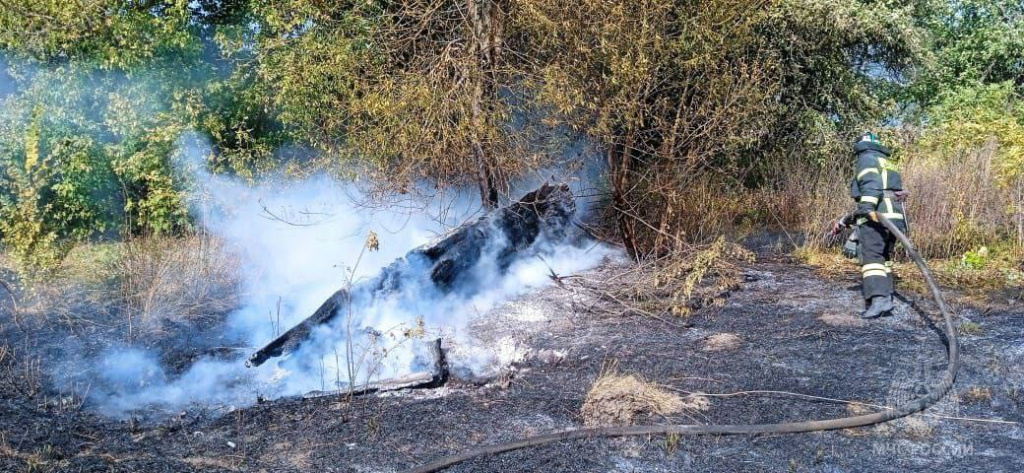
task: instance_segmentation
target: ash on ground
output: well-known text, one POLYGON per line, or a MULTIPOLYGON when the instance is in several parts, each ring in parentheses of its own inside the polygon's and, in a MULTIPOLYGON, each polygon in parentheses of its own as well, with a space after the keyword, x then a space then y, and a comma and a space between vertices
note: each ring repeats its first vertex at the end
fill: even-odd
MULTIPOLYGON (((743 281, 721 304, 704 306, 687 317, 652 317, 616 306, 601 289, 614 289, 627 269, 617 261, 509 302, 474 320, 470 335, 491 349, 477 355, 491 357, 493 371, 471 375, 456 372, 447 386, 350 397, 341 395, 278 400, 235 410, 189 410, 153 423, 110 419, 88 412, 57 392, 24 393, 10 388, 0 392, 0 471, 282 471, 393 472, 469 448, 584 425, 580 412, 587 392, 609 363, 679 393, 708 393, 709 406, 649 420, 661 423, 761 423, 842 417, 897 402, 936 383, 946 363, 934 309, 923 295, 906 294, 894 316, 860 324, 855 319, 861 304, 855 271, 837 281, 780 256, 745 265, 743 281), (776 395, 719 395, 754 390, 784 391, 862 403, 868 406, 776 395)), ((607 471, 1022 471, 1024 464, 1024 306, 1018 301, 994 297, 982 307, 955 294, 946 294, 958 316, 981 328, 962 337, 962 367, 953 392, 936 407, 907 419, 875 427, 798 435, 609 439, 588 439, 482 458, 451 469, 458 472, 607 471)), ((448 347, 454 357, 475 355, 453 342, 448 347)))

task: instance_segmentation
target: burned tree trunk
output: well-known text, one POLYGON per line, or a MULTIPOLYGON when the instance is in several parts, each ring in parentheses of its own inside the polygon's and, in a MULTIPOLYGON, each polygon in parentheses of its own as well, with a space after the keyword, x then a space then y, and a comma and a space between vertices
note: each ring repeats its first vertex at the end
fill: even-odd
POLYGON ((466 72, 471 91, 470 100, 472 131, 470 138, 472 153, 477 166, 477 179, 483 205, 488 209, 496 208, 498 201, 499 169, 494 161, 492 145, 485 140, 481 133, 491 125, 490 121, 494 119, 494 104, 500 101, 498 96, 496 75, 502 40, 502 9, 492 0, 467 0, 470 40, 468 44, 475 66, 466 72))
POLYGON ((376 278, 348 289, 339 290, 320 306, 315 313, 249 357, 247 366, 257 366, 272 358, 293 352, 308 338, 314 327, 331 322, 339 315, 399 291, 407 284, 424 284, 441 295, 458 291, 468 296, 481 289, 481 281, 474 277, 473 269, 483 256, 490 257, 498 271, 505 272, 517 256, 531 250, 541 237, 562 239, 567 231, 575 205, 567 186, 546 185, 525 195, 520 201, 492 212, 471 223, 465 224, 437 243, 416 249, 387 267, 376 278))
POLYGON ((608 148, 608 166, 609 164, 613 207, 616 214, 616 218, 623 244, 630 258, 638 262, 640 258, 640 250, 636 228, 635 215, 632 211, 628 196, 629 188, 632 140, 628 139, 624 146, 613 145, 608 148))

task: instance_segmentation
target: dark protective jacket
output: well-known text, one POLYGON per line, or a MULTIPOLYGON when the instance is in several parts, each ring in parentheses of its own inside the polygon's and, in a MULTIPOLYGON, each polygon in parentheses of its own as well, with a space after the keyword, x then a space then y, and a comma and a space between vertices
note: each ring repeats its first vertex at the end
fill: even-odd
POLYGON ((903 188, 902 177, 889 157, 892 153, 885 147, 875 142, 856 142, 855 149, 857 156, 856 174, 851 184, 851 195, 858 204, 858 210, 863 213, 874 211, 881 213, 894 222, 905 220, 902 194, 903 188))

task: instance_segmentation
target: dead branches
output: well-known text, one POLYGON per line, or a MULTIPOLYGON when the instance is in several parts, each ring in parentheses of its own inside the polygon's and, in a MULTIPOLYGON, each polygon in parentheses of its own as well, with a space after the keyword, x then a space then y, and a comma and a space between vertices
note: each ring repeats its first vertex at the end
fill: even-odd
POLYGON ((666 316, 685 317, 704 307, 715 307, 723 305, 728 294, 739 286, 741 279, 741 263, 754 261, 753 253, 720 237, 713 244, 699 247, 667 257, 645 261, 625 272, 614 276, 607 281, 581 281, 575 282, 587 290, 594 292, 600 300, 610 303, 616 313, 629 312, 666 321, 666 316), (615 282, 609 290, 611 280, 615 282))

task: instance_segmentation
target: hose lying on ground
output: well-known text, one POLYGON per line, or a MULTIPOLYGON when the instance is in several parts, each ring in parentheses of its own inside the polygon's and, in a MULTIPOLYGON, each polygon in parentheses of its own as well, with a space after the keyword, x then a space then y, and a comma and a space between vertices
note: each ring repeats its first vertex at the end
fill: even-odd
POLYGON ((730 435, 796 433, 842 429, 867 426, 887 422, 922 411, 937 402, 951 389, 957 375, 959 360, 957 333, 950 313, 929 269, 908 238, 888 219, 879 213, 872 216, 894 234, 920 269, 944 318, 947 343, 947 368, 941 382, 920 398, 881 412, 844 418, 771 424, 733 425, 676 425, 608 427, 576 429, 535 436, 511 442, 479 447, 454 455, 436 460, 413 469, 411 473, 429 473, 439 471, 474 458, 557 442, 596 437, 615 437, 674 434, 683 435, 730 435))

